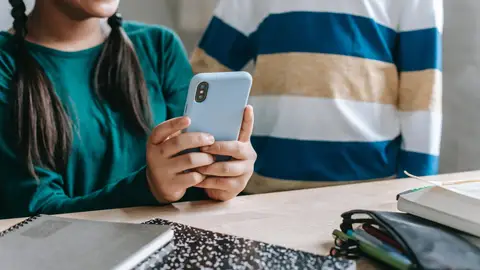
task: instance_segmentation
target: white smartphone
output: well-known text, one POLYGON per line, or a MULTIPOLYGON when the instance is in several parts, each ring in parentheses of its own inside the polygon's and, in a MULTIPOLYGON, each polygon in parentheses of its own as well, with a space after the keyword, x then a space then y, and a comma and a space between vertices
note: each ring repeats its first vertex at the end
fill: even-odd
POLYGON ((247 104, 252 84, 252 76, 247 72, 234 72, 201 73, 194 76, 190 83, 184 114, 191 119, 191 125, 183 132, 203 132, 213 135, 216 141, 237 141, 242 123, 244 111, 247 104))

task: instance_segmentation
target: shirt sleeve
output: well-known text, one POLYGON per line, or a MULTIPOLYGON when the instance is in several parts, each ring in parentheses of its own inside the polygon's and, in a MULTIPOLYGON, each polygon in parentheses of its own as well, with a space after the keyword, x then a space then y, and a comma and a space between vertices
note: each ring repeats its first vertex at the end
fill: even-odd
POLYGON ((159 204, 150 192, 146 178, 146 168, 142 168, 136 172, 128 176, 85 196, 72 197, 67 195, 64 190, 64 184, 62 176, 56 172, 36 167, 35 170, 38 176, 38 180, 30 176, 20 160, 11 149, 7 141, 5 131, 0 136, 0 170, 2 174, 0 181, 0 218, 24 217, 39 214, 55 214, 71 212, 78 212, 104 209, 121 208, 134 206, 155 205, 159 204))
POLYGON ((164 92, 167 108, 167 119, 177 117, 183 115, 185 105, 190 81, 193 76, 192 69, 184 46, 177 34, 172 31, 164 31, 165 35, 163 39, 163 57, 160 58, 161 76, 163 79, 164 92))
POLYGON ((398 45, 396 51, 396 62, 400 77, 398 106, 401 129, 402 144, 399 159, 397 176, 405 177, 404 171, 420 176, 432 175, 438 173, 438 164, 440 148, 442 121, 442 42, 443 20, 443 0, 407 0, 399 23, 398 45))
POLYGON ((191 59, 192 68, 195 73, 208 72, 238 71, 244 68, 250 60, 254 59, 256 54, 255 41, 255 34, 259 24, 263 18, 262 11, 264 10, 261 6, 263 1, 243 0, 220 0, 215 8, 213 16, 196 49, 195 49, 191 59))

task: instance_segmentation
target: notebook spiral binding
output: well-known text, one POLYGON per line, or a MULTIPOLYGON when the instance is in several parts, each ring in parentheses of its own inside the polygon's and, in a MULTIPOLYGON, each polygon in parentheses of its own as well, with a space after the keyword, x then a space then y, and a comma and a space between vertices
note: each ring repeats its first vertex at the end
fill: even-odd
POLYGON ((13 232, 30 223, 37 219, 40 215, 34 215, 36 216, 32 216, 22 221, 3 231, 0 231, 0 237, 2 237, 9 233, 13 232))

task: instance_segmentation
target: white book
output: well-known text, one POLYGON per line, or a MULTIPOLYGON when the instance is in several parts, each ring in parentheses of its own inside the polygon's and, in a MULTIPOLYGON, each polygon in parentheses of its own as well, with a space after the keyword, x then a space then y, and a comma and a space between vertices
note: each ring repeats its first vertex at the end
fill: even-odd
POLYGON ((157 251, 167 246, 173 238, 173 232, 169 226, 103 222, 54 217, 42 215, 28 220, 18 224, 1 234, 0 241, 0 269, 35 269, 39 270, 82 269, 107 269, 124 270, 133 268, 157 251))
POLYGON ((404 212, 462 231, 475 236, 480 237, 480 180, 478 181, 455 181, 443 183, 435 182, 429 182, 431 186, 421 189, 399 194, 397 205, 398 210, 404 212))

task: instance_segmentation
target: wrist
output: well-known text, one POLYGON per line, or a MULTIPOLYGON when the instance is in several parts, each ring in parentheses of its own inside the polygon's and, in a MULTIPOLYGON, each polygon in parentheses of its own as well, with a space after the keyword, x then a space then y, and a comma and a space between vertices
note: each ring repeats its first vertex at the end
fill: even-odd
POLYGON ((156 180, 152 174, 148 166, 147 167, 145 171, 147 184, 151 193, 159 203, 163 204, 167 204, 170 203, 170 202, 164 199, 162 195, 161 197, 157 191, 155 183, 156 180))

